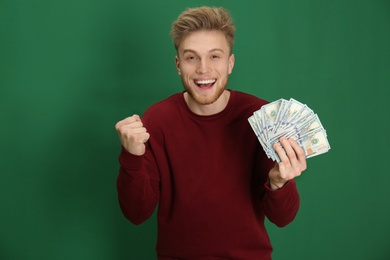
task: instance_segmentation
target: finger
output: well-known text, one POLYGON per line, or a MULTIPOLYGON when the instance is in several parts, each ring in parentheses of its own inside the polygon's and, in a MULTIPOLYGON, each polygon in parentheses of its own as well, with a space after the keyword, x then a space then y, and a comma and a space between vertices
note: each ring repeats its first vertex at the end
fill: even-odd
POLYGON ((123 121, 125 124, 133 123, 134 122, 141 121, 140 117, 138 115, 134 114, 133 116, 125 118, 123 121))
POLYGON ((288 162, 288 158, 284 149, 280 143, 275 143, 273 146, 273 147, 275 151, 279 157, 281 161, 288 162))
POLYGON ((291 138, 290 137, 289 141, 291 145, 294 150, 297 157, 298 161, 303 162, 303 161, 306 162, 306 156, 304 151, 297 141, 291 138))
POLYGON ((138 134, 147 133, 147 129, 144 127, 138 127, 136 128, 130 128, 129 132, 131 133, 129 134, 138 134))
POLYGON ((141 121, 141 119, 139 115, 135 114, 132 116, 136 121, 141 121))
POLYGON ((280 177, 281 179, 285 179, 287 177, 287 173, 285 164, 282 162, 280 162, 279 165, 279 169, 280 177))
POLYGON ((280 138, 280 142, 282 145, 288 158, 290 162, 296 161, 297 160, 295 151, 294 150, 291 145, 290 141, 285 137, 281 137, 283 138, 280 138))
POLYGON ((135 141, 139 143, 145 143, 149 140, 150 134, 146 132, 145 132, 143 133, 142 133, 135 135, 135 141))
POLYGON ((136 117, 135 119, 132 115, 132 117, 128 117, 116 123, 115 127, 117 130, 123 126, 134 122, 136 121, 136 117))
POLYGON ((143 134, 142 138, 143 136, 143 142, 146 143, 149 139, 150 138, 150 134, 147 132, 144 134, 143 134))
POLYGON ((143 127, 143 123, 140 121, 133 121, 136 119, 132 119, 128 118, 128 119, 123 120, 117 123, 115 127, 118 132, 120 132, 127 131, 132 129, 139 128, 143 127))
POLYGON ((306 170, 307 166, 306 160, 306 156, 304 151, 300 145, 294 140, 289 140, 293 149, 294 149, 297 159, 295 163, 294 161, 293 167, 299 174, 297 175, 300 175, 302 171, 306 170))
POLYGON ((133 114, 135 115, 126 118, 118 122, 119 123, 123 124, 121 125, 125 124, 129 124, 134 122, 141 121, 140 117, 136 114, 133 114))
POLYGON ((122 128, 129 129, 133 129, 140 128, 144 127, 142 122, 140 121, 135 121, 130 123, 122 126, 124 127, 122 128))

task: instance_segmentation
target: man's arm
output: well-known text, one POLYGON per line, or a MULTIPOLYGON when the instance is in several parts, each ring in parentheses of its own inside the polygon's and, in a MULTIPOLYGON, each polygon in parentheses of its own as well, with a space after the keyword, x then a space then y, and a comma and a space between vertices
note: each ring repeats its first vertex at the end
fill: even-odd
POLYGON ((280 144, 275 144, 274 148, 282 162, 276 164, 269 172, 269 179, 265 186, 266 191, 263 200, 265 213, 269 220, 280 227, 286 226, 288 224, 293 221, 299 209, 300 199, 294 178, 301 175, 301 174, 306 168, 306 159, 304 151, 295 140, 282 137, 280 140, 280 144))
POLYGON ((287 225, 293 221, 299 209, 300 203, 300 199, 296 184, 294 180, 291 180, 278 190, 272 190, 269 186, 269 181, 264 184, 265 188, 265 194, 263 198, 263 205, 265 214, 270 221, 279 227, 283 227, 287 225))
POLYGON ((150 136, 138 115, 134 115, 118 122, 115 126, 119 136, 122 145, 122 149, 119 158, 120 168, 117 180, 117 187, 119 204, 125 217, 135 224, 140 224, 151 216, 159 200, 159 180, 156 168, 152 169, 154 165, 150 149, 147 149, 147 142, 150 136))
MULTIPOLYGON (((152 214, 159 200, 159 180, 156 176, 148 174, 145 155, 137 156, 128 153, 123 147, 119 157, 120 168, 117 180, 117 188, 119 204, 124 215, 130 222, 137 225, 142 223, 148 219, 152 214)), ((150 173, 153 169, 148 169, 150 173)))

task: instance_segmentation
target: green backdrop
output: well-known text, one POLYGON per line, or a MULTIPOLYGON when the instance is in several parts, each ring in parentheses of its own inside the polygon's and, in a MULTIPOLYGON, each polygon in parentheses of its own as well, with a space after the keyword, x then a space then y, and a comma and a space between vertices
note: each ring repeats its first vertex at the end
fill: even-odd
POLYGON ((237 25, 237 37, 235 47, 236 65, 229 84, 230 88, 248 92, 271 101, 291 97, 309 105, 319 116, 327 132, 332 149, 329 153, 308 160, 308 169, 297 181, 301 196, 301 209, 293 223, 281 230, 267 222, 269 234, 275 248, 274 259, 390 259, 390 197, 389 146, 390 28, 390 0, 340 0, 188 1, 72 0, 0 0, 0 259, 155 259, 156 215, 141 226, 134 226, 123 217, 117 202, 115 185, 118 168, 117 158, 120 146, 114 127, 117 121, 134 113, 142 113, 149 105, 181 90, 181 84, 174 67, 174 49, 168 34, 171 23, 185 7, 208 5, 224 6, 230 9, 237 25))

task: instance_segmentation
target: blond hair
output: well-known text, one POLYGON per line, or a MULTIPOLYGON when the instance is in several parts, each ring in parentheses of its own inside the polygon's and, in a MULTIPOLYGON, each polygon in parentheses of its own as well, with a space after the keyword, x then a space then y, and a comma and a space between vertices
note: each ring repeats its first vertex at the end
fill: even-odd
POLYGON ((173 22, 170 34, 173 40, 174 46, 177 51, 181 42, 189 33, 202 30, 209 30, 207 31, 215 30, 223 32, 228 42, 231 52, 233 47, 234 42, 235 26, 231 17, 228 11, 221 7, 212 7, 202 6, 204 7, 192 8, 188 8, 183 12, 179 16, 177 20, 173 22))

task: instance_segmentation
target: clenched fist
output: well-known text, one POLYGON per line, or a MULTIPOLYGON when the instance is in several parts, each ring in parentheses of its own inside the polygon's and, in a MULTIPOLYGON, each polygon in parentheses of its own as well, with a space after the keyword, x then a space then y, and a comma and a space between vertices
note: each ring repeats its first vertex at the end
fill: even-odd
POLYGON ((126 118, 123 120, 118 122, 115 126, 119 136, 122 146, 130 153, 134 155, 138 155, 139 156, 145 154, 145 144, 148 140, 150 136, 143 124, 140 117, 137 115, 133 115, 133 116, 126 118))

